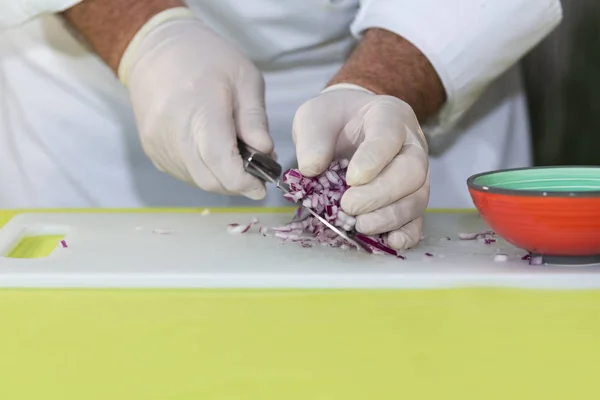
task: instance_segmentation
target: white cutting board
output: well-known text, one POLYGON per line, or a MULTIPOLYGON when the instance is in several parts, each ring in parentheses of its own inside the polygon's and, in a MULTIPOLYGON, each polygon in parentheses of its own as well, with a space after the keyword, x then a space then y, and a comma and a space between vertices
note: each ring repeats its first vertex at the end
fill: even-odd
POLYGON ((491 245, 475 241, 460 241, 456 233, 481 231, 488 229, 476 214, 427 214, 425 222, 425 238, 418 247, 407 252, 404 260, 389 256, 377 256, 319 246, 305 249, 297 243, 284 243, 273 237, 264 237, 257 232, 231 236, 226 231, 226 224, 234 222, 244 223, 257 216, 265 226, 282 225, 290 219, 289 214, 213 214, 209 215, 168 213, 26 213, 15 216, 0 232, 0 287, 173 288, 430 288, 465 286, 497 286, 564 289, 573 288, 600 288, 600 267, 531 266, 520 258, 526 253, 501 240, 491 245), (48 257, 36 259, 15 259, 5 257, 22 237, 37 234, 65 234, 68 248, 58 248, 48 257), (511 259, 507 262, 494 262, 496 251, 507 252, 511 259), (172 231, 168 234, 152 233, 156 228, 172 231), (427 258, 426 251, 435 256, 427 258))

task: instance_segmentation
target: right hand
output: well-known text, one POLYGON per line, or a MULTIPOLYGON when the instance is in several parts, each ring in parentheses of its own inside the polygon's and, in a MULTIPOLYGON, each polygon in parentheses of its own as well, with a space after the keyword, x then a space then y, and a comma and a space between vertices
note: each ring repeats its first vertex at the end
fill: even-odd
POLYGON ((264 100, 264 80, 258 69, 241 53, 196 18, 186 16, 161 23, 152 29, 132 48, 128 49, 121 63, 127 63, 120 78, 128 87, 143 149, 158 169, 210 192, 233 195, 241 195, 257 200, 264 198, 266 194, 264 183, 246 172, 237 145, 237 138, 260 152, 273 154, 273 141, 269 135, 264 100))

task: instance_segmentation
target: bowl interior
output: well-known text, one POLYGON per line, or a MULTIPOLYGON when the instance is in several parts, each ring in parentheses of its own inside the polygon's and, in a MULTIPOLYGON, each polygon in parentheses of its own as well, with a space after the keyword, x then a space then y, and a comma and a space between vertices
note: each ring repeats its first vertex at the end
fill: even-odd
POLYGON ((511 192, 515 194, 530 192, 547 195, 554 193, 558 195, 570 193, 593 194, 600 195, 600 167, 536 167, 531 168, 497 171, 476 175, 470 179, 470 185, 478 189, 489 191, 511 192))

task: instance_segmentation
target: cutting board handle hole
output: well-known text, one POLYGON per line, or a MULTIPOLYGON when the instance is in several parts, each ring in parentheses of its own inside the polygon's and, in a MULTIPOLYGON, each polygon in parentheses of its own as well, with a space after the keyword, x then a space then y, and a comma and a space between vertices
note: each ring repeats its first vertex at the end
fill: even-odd
POLYGON ((4 257, 20 259, 27 259, 44 258, 49 256, 58 248, 65 247, 61 245, 61 241, 65 239, 66 234, 68 230, 66 227, 54 226, 30 226, 22 230, 8 246, 5 247, 0 254, 4 257))

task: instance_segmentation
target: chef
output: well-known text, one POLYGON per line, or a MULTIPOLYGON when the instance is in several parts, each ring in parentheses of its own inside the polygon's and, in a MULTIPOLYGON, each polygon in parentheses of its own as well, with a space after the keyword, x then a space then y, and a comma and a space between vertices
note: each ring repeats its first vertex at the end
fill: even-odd
POLYGON ((526 109, 517 61, 558 25, 562 16, 560 0, 188 0, 19 0, 0 3, 0 208, 54 207, 101 207, 285 205, 280 193, 244 172, 236 144, 237 137, 261 152, 275 155, 285 169, 297 165, 302 173, 311 177, 322 172, 334 158, 351 157, 346 180, 351 187, 342 198, 342 209, 357 217, 357 230, 369 234, 388 232, 389 245, 400 250, 415 245, 421 237, 422 214, 428 203, 432 207, 471 207, 464 180, 474 172, 530 165, 530 144, 526 109))

